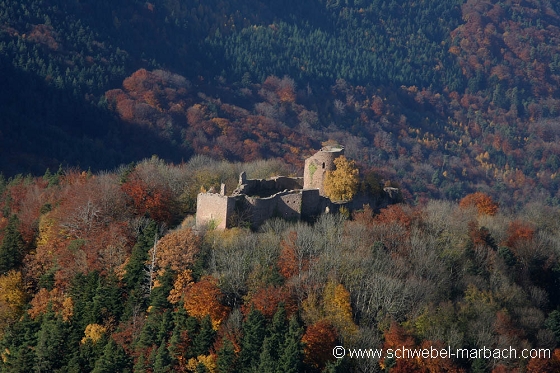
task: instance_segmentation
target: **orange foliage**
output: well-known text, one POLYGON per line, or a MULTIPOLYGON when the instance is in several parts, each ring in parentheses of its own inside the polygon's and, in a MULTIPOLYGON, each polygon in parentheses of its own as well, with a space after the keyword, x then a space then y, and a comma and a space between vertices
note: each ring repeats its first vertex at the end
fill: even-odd
POLYGON ((544 358, 535 358, 530 360, 527 368, 526 373, 556 373, 560 371, 560 349, 556 348, 554 351, 550 359, 544 358))
POLYGON ((302 341, 304 345, 305 362, 317 369, 322 370, 327 362, 334 360, 333 357, 332 351, 336 344, 337 334, 336 330, 330 322, 326 320, 322 320, 310 325, 303 336, 302 341))
POLYGON ((253 308, 261 312, 265 317, 272 318, 277 309, 279 304, 283 303, 288 317, 297 312, 297 303, 291 291, 285 287, 278 287, 271 285, 270 286, 261 288, 251 297, 250 301, 246 302, 243 307, 244 313, 248 313, 253 308))
POLYGON ((175 271, 179 271, 193 264, 196 256, 200 249, 200 237, 195 234, 190 228, 173 231, 167 234, 158 241, 156 253, 156 261, 157 265, 161 270, 160 275, 168 267, 175 271))
POLYGON ((491 197, 484 193, 480 192, 476 192, 470 194, 466 196, 460 201, 459 206, 463 208, 473 207, 472 206, 476 207, 477 211, 479 215, 489 215, 493 216, 497 213, 499 205, 493 201, 491 197))
POLYGON ((124 192, 132 199, 133 205, 139 215, 147 214, 153 219, 159 222, 168 222, 172 219, 171 208, 172 204, 170 192, 163 188, 158 188, 155 186, 150 186, 139 177, 137 173, 133 173, 121 187, 124 192))
MULTIPOLYGON (((384 334, 385 341, 383 346, 385 350, 390 349, 396 350, 395 349, 407 348, 411 349, 416 347, 412 336, 405 331, 402 327, 395 322, 393 322, 388 330, 384 334)), ((413 359, 400 358, 395 360, 395 365, 391 368, 391 372, 402 373, 413 372, 417 370, 417 365, 413 359)), ((379 361, 383 370, 386 366, 385 358, 379 361)))
POLYGON ((279 272, 287 279, 295 276, 298 272, 299 268, 298 264, 298 260, 295 249, 295 243, 297 239, 297 233, 293 231, 289 233, 288 238, 281 241, 281 245, 282 249, 278 261, 279 272))
POLYGON ((514 221, 509 224, 508 230, 508 237, 505 243, 507 246, 512 248, 516 246, 521 242, 528 241, 532 240, 533 236, 534 236, 535 230, 527 223, 519 221, 514 221))
POLYGON ((179 273, 175 281, 174 286, 170 293, 168 297, 168 301, 173 304, 175 304, 182 300, 183 294, 185 289, 191 284, 193 280, 192 275, 192 270, 185 270, 180 272, 179 273))
POLYGON ((379 214, 375 218, 375 222, 382 224, 398 224, 404 227, 408 228, 411 224, 412 220, 404 211, 401 206, 397 204, 398 205, 391 205, 386 208, 382 209, 379 214))
POLYGON ((210 276, 204 276, 199 282, 190 284, 185 291, 184 306, 189 315, 201 319, 208 315, 210 315, 215 330, 228 314, 229 308, 221 304, 221 302, 223 295, 217 285, 217 280, 210 276))
MULTIPOLYGON (((411 335, 404 330, 401 326, 393 322, 390 328, 385 334, 385 338, 384 349, 400 350, 399 354, 404 358, 395 359, 395 364, 389 371, 402 373, 409 372, 450 373, 463 373, 464 370, 455 366, 452 360, 448 358, 424 358, 420 356, 413 357, 407 354, 406 349, 413 351, 420 349, 430 349, 432 348, 440 350, 445 348, 442 343, 425 340, 420 346, 416 346, 415 342, 411 335)), ((383 369, 386 363, 383 359, 380 363, 383 369)))
POLYGON ((73 315, 73 303, 71 297, 65 297, 61 290, 56 288, 50 291, 42 287, 30 302, 31 307, 28 311, 29 315, 34 319, 39 316, 46 313, 49 310, 49 304, 54 313, 60 313, 64 321, 68 321, 73 315))

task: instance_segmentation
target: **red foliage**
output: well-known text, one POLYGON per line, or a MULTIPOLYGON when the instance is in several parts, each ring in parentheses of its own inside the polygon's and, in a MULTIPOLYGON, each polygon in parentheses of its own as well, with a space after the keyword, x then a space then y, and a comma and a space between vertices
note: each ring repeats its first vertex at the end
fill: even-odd
POLYGON ((253 308, 261 312, 265 317, 272 318, 277 309, 279 304, 283 303, 288 317, 296 313, 298 309, 296 300, 293 293, 287 287, 278 287, 271 285, 270 286, 261 288, 253 295, 249 301, 244 304, 243 309, 244 313, 248 313, 253 308))
POLYGON ((338 336, 335 327, 327 320, 321 320, 308 326, 302 338, 306 363, 317 369, 322 370, 327 362, 335 360, 334 359, 332 351, 336 344, 336 341, 338 336))
POLYGON ((489 243, 491 239, 491 236, 488 229, 484 227, 479 228, 477 223, 474 220, 468 223, 469 236, 475 246, 481 245, 485 245, 489 243))
POLYGON ((491 197, 484 193, 480 192, 476 192, 467 195, 460 201, 459 206, 463 208, 473 207, 472 206, 476 207, 477 211, 479 215, 494 215, 497 213, 499 205, 493 201, 491 197))
POLYGON ((126 182, 122 185, 122 189, 132 200, 134 208, 139 215, 147 214, 150 217, 156 221, 169 223, 172 217, 171 208, 172 204, 170 192, 162 187, 152 186, 149 185, 141 179, 137 173, 132 173, 126 182))
MULTIPOLYGON (((393 322, 388 330, 384 333, 385 341, 383 347, 385 351, 388 349, 393 349, 393 350, 406 348, 411 349, 415 348, 415 342, 411 335, 406 332, 402 327, 395 322, 393 322)), ((417 371, 417 365, 413 359, 400 358, 395 360, 395 365, 391 368, 391 372, 404 373, 417 371)), ((380 362, 383 368, 385 366, 385 362, 383 358, 380 362)))
POLYGON ((279 272, 287 279, 292 277, 296 275, 299 271, 299 267, 298 258, 295 250, 295 243, 297 239, 297 233, 293 231, 289 233, 288 238, 281 241, 281 245, 282 249, 278 261, 279 272))
POLYGON ((530 360, 527 366, 526 373, 556 373, 560 371, 560 349, 555 349, 551 358, 534 358, 530 360))
POLYGON ((535 232, 534 228, 533 228, 527 223, 519 221, 514 221, 509 224, 508 230, 508 237, 505 243, 507 247, 514 248, 521 242, 526 242, 532 240, 535 232))
POLYGON ((406 228, 410 227, 412 220, 405 212, 402 207, 402 206, 397 204, 386 207, 388 208, 381 209, 380 213, 375 217, 376 223, 385 224, 397 224, 401 225, 406 228))

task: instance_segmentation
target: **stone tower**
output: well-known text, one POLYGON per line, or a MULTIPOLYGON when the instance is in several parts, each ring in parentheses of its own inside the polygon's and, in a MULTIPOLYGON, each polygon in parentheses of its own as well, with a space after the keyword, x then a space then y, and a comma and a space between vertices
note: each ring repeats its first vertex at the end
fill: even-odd
POLYGON ((304 189, 319 189, 320 196, 324 196, 324 179, 327 171, 331 171, 335 169, 334 159, 344 154, 344 147, 340 146, 328 146, 323 148, 311 157, 305 160, 304 177, 304 189))

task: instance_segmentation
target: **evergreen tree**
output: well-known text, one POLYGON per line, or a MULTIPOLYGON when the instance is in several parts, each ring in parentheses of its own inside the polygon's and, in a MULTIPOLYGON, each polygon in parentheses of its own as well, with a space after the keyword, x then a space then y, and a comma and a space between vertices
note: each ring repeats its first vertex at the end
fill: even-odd
POLYGON ((297 373, 301 371, 303 358, 303 347, 301 342, 302 330, 296 318, 292 317, 290 320, 288 333, 284 342, 279 360, 278 362, 277 373, 297 373))
POLYGON ((201 322, 200 327, 200 331, 193 340, 192 345, 191 351, 193 356, 206 355, 214 342, 216 332, 213 328, 210 316, 206 316, 201 322))
POLYGON ((166 310, 162 315, 160 324, 159 329, 157 335, 156 344, 159 344, 164 341, 167 340, 168 335, 173 328, 173 319, 172 321, 173 316, 171 311, 170 310, 166 310))
POLYGON ((34 371, 37 373, 50 372, 55 371, 64 365, 65 350, 64 346, 65 346, 66 335, 64 326, 60 316, 56 316, 51 310, 43 316, 41 327, 37 334, 37 344, 35 350, 36 355, 34 371))
POLYGON ((119 345, 111 338, 105 346, 103 354, 96 362, 92 373, 103 373, 124 372, 128 370, 130 366, 130 361, 123 348, 119 345))
POLYGON ((148 258, 148 252, 154 243, 154 238, 157 231, 157 226, 154 221, 150 221, 146 227, 140 232, 137 241, 132 250, 131 255, 126 267, 126 272, 123 279, 128 296, 127 302, 124 310, 123 319, 127 319, 132 316, 137 309, 144 310, 147 306, 147 294, 148 278, 145 264, 148 258))
POLYGON ((145 358, 143 353, 141 353, 138 358, 133 368, 133 373, 145 373, 147 372, 145 358))
POLYGON ((287 331, 286 313, 283 304, 281 303, 278 308, 267 331, 267 335, 264 341, 262 352, 260 357, 259 372, 275 373, 279 358, 282 350, 283 344, 287 331))
POLYGON ((217 353, 217 369, 218 373, 230 373, 236 371, 236 357, 234 347, 232 343, 229 339, 225 339, 222 346, 217 353))
POLYGON ((243 336, 241 342, 241 351, 239 357, 239 363, 241 371, 256 371, 260 360, 260 356, 265 336, 265 320, 263 314, 257 310, 252 309, 243 325, 243 336))
POLYGON ((153 373, 166 373, 171 372, 172 366, 172 361, 167 348, 165 341, 162 341, 157 351, 155 358, 153 369, 153 373))
POLYGON ((31 319, 26 312, 19 322, 9 326, 7 330, 5 330, 4 337, 0 342, 0 349, 5 351, 6 349, 11 352, 6 358, 3 365, 0 363, 0 368, 7 372, 24 373, 32 372, 35 364, 35 347, 37 340, 37 334, 40 324, 31 319))
POLYGON ((15 214, 10 217, 0 249, 0 275, 4 275, 10 270, 19 266, 23 257, 25 245, 21 234, 18 229, 19 225, 19 220, 15 214))
POLYGON ((153 288, 150 295, 150 306, 155 310, 162 310, 170 307, 170 304, 167 298, 170 292, 173 287, 174 281, 174 273, 171 269, 167 268, 162 276, 158 277, 159 286, 153 288))
POLYGON ((122 303, 122 293, 120 288, 118 285, 118 280, 114 274, 110 274, 104 278, 99 278, 96 294, 93 299, 93 303, 91 319, 96 321, 97 323, 101 324, 108 318, 113 318, 118 321, 122 313, 123 306, 122 303))

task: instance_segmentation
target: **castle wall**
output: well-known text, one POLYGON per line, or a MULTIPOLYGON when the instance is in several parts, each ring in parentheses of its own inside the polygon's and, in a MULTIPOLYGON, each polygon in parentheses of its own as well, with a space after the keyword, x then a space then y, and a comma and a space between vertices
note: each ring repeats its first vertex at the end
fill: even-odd
POLYGON ((196 226, 212 223, 218 229, 225 229, 232 225, 248 222, 255 228, 259 226, 268 219, 275 217, 281 217, 288 220, 302 220, 312 221, 322 213, 336 213, 343 207, 350 211, 362 209, 367 204, 375 210, 399 201, 401 197, 397 188, 385 188, 383 193, 378 196, 358 195, 351 201, 340 203, 334 203, 324 196, 324 179, 327 171, 331 171, 335 169, 334 159, 344 154, 344 149, 340 147, 325 147, 310 158, 305 160, 304 178, 296 178, 279 176, 271 179, 247 179, 244 172, 240 174, 239 185, 231 196, 227 197, 224 184, 220 194, 212 193, 200 193, 197 198, 196 226))
POLYGON ((303 178, 296 178, 279 176, 271 179, 243 179, 244 184, 238 186, 238 187, 233 193, 233 195, 237 195, 244 194, 250 196, 268 197, 285 190, 295 190, 303 188, 303 178))
POLYGON ((297 191, 288 191, 278 193, 270 197, 264 198, 246 196, 247 208, 249 210, 251 218, 251 223, 254 227, 261 225, 264 221, 273 217, 281 217, 285 219, 300 219, 302 202, 302 194, 297 191))
POLYGON ((316 216, 323 212, 324 209, 322 201, 326 198, 320 196, 319 190, 315 189, 303 189, 302 192, 302 198, 301 215, 303 219, 311 219, 316 216))
POLYGON ((210 193, 200 193, 197 197, 196 225, 200 226, 208 224, 212 222, 217 229, 224 229, 228 228, 228 220, 233 214, 235 206, 235 200, 229 197, 220 194, 210 193))
POLYGON ((282 195, 277 195, 277 215, 287 220, 298 219, 298 221, 301 217, 302 203, 302 193, 298 192, 294 193, 290 193, 282 195))

